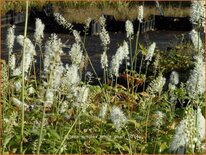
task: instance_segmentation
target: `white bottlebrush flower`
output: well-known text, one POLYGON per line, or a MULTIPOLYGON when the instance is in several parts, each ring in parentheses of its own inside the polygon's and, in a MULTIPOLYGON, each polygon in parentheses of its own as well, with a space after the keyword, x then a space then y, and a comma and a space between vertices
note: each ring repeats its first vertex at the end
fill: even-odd
POLYGON ((45 73, 49 73, 54 67, 52 64, 56 65, 54 64, 56 63, 60 63, 61 61, 60 55, 63 54, 62 46, 63 46, 61 41, 62 40, 58 38, 56 34, 51 34, 51 36, 47 42, 46 41, 45 47, 44 64, 44 69, 45 73))
POLYGON ((85 20, 85 24, 86 28, 89 28, 90 24, 92 20, 90 17, 85 20))
POLYGON ((9 27, 7 31, 7 45, 9 50, 9 54, 11 54, 13 51, 14 42, 15 38, 15 33, 14 35, 15 31, 14 33, 15 26, 14 25, 10 27, 9 27))
POLYGON ((53 103, 54 97, 54 91, 52 89, 48 89, 46 92, 45 99, 46 97, 45 106, 47 107, 51 107, 53 103))
POLYGON ((204 59, 202 55, 200 54, 195 57, 195 66, 191 73, 189 78, 187 82, 187 86, 186 87, 191 98, 192 97, 196 97, 196 95, 199 95, 204 94, 205 90, 205 62, 202 60, 204 59))
POLYGON ((60 13, 55 13, 53 14, 55 19, 59 25, 61 25, 65 28, 69 30, 71 30, 73 26, 72 25, 72 24, 67 21, 60 13))
POLYGON ((158 111, 155 113, 156 117, 156 121, 154 122, 155 124, 155 126, 160 127, 162 124, 163 126, 163 120, 165 116, 165 114, 163 112, 159 111, 158 111))
POLYGON ((61 84, 61 78, 64 71, 64 67, 63 67, 62 63, 60 63, 56 65, 53 71, 53 74, 51 78, 51 87, 55 90, 59 88, 61 84))
POLYGON ((159 74, 159 76, 151 82, 146 90, 148 93, 153 94, 157 93, 161 94, 163 87, 166 81, 166 79, 161 75, 163 74, 159 74))
POLYGON ((73 30, 73 35, 75 38, 76 43, 79 43, 77 44, 81 43, 81 38, 79 32, 75 30, 73 30))
MULTIPOLYGON (((12 99, 11 99, 13 104, 20 109, 22 109, 22 101, 19 100, 19 99, 12 97, 12 99)), ((24 109, 25 111, 28 110, 29 106, 25 103, 24 104, 24 109)))
POLYGON ((28 88, 27 91, 28 95, 34 94, 35 92, 35 90, 32 86, 28 88))
POLYGON ((67 101, 63 101, 61 104, 60 111, 59 112, 61 113, 65 113, 67 111, 68 107, 68 102, 67 101))
MULTIPOLYGON (((27 73, 31 64, 34 59, 34 57, 36 54, 35 48, 30 39, 26 38, 24 39, 24 36, 20 35, 18 36, 17 37, 17 41, 23 48, 24 44, 24 40, 25 41, 25 52, 24 67, 24 71, 27 73)), ((21 64, 23 64, 22 61, 21 64)))
POLYGON ((204 28, 205 18, 205 8, 204 4, 205 6, 205 1, 203 0, 193 0, 191 6, 191 19, 190 19, 193 24, 197 24, 200 23, 204 28))
POLYGON ((174 71, 173 70, 170 76, 170 83, 174 85, 177 85, 179 82, 179 76, 178 72, 174 71))
POLYGON ((129 52, 128 46, 127 42, 124 41, 123 45, 118 48, 116 53, 112 58, 110 70, 110 74, 115 76, 118 77, 119 75, 119 68, 122 63, 123 60, 126 59, 127 59, 129 52))
POLYGON ((70 50, 69 54, 71 57, 72 64, 80 65, 81 61, 82 63, 83 54, 80 44, 76 43, 75 42, 72 46, 71 50, 70 50))
POLYGON ((170 154, 171 153, 184 154, 186 149, 186 145, 188 141, 188 139, 187 135, 185 131, 186 131, 186 125, 185 127, 186 121, 184 118, 179 124, 176 129, 173 139, 169 147, 170 154))
POLYGON ((12 71, 14 71, 16 64, 16 59, 15 54, 11 54, 9 62, 9 66, 12 71))
POLYGON ((103 27, 107 26, 106 25, 106 20, 104 16, 102 16, 104 15, 100 16, 99 21, 100 25, 103 27))
POLYGON ((204 52, 203 47, 202 41, 199 35, 198 36, 198 32, 193 29, 189 34, 193 44, 196 50, 200 50, 204 52))
POLYGON ((45 26, 39 18, 37 18, 35 24, 35 28, 34 37, 37 44, 41 44, 42 38, 44 38, 44 30, 45 26))
POLYGON ((72 104, 78 108, 82 108, 82 111, 85 112, 87 107, 88 107, 88 101, 87 103, 89 94, 89 88, 86 86, 82 86, 84 87, 77 87, 75 91, 76 102, 75 102, 72 104))
POLYGON ((144 9, 142 5, 138 7, 138 18, 139 22, 143 22, 142 21, 144 17, 143 18, 144 14, 144 9))
POLYGON ((77 87, 77 86, 81 80, 79 74, 79 68, 78 66, 73 64, 73 65, 70 66, 66 65, 66 67, 65 72, 66 72, 63 78, 62 79, 62 85, 65 86, 66 86, 71 89, 77 87))
POLYGON ((22 72, 21 71, 21 67, 17 67, 19 68, 15 68, 13 71, 12 75, 15 76, 20 76, 22 72))
POLYGON ((102 43, 103 46, 105 47, 109 45, 110 43, 110 38, 109 34, 105 28, 106 27, 103 27, 101 32, 100 35, 100 39, 102 43))
POLYGON ((198 106, 197 111, 197 129, 198 137, 201 139, 199 140, 204 140, 205 138, 205 119, 201 112, 201 110, 198 106))
POLYGON ((145 60, 147 61, 151 61, 156 47, 156 43, 154 41, 149 47, 147 51, 147 54, 145 60))
POLYGON ((103 103, 101 109, 100 110, 99 117, 103 118, 104 119, 106 115, 107 111, 108 105, 107 103, 103 103))
POLYGON ((21 81, 19 80, 14 82, 14 87, 17 92, 21 91, 22 85, 21 81))
POLYGON ((123 125, 127 122, 127 118, 126 117, 122 111, 119 107, 113 106, 112 108, 111 115, 111 119, 114 125, 117 130, 120 130, 123 125))
POLYGON ((126 31, 127 35, 127 38, 131 37, 134 33, 133 23, 129 20, 127 20, 125 24, 126 31))
POLYGON ((101 56, 101 65, 102 69, 107 69, 108 67, 108 58, 105 50, 101 56))

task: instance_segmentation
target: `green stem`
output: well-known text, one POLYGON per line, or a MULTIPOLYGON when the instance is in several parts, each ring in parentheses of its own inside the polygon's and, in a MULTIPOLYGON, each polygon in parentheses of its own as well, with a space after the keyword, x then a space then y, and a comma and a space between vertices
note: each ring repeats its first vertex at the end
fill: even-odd
POLYGON ((145 91, 145 87, 146 77, 147 75, 149 62, 147 62, 145 75, 145 78, 143 86, 143 91, 145 91))
POLYGON ((24 35, 23 50, 22 70, 22 102, 21 117, 21 138, 20 149, 20 153, 23 154, 24 154, 23 149, 24 132, 24 88, 25 90, 24 86, 25 88, 24 83, 24 72, 25 56, 25 52, 26 46, 25 41, 27 34, 28 18, 28 9, 29 3, 30 2, 26 1, 26 15, 25 22, 24 35))
POLYGON ((82 110, 81 110, 77 116, 74 122, 67 133, 64 137, 64 138, 61 143, 55 154, 59 153, 66 140, 68 137, 74 126, 78 120, 81 114, 82 110))

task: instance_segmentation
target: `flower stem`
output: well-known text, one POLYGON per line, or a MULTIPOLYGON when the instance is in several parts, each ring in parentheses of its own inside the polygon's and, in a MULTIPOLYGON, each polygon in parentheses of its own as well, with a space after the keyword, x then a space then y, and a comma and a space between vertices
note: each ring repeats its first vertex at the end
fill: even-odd
POLYGON ((22 69, 22 101, 21 116, 21 138, 20 149, 20 153, 23 154, 23 148, 24 132, 24 85, 25 87, 24 82, 24 70, 25 56, 25 52, 26 46, 25 41, 27 34, 28 17, 28 8, 29 4, 28 0, 26 2, 26 16, 25 21, 24 36, 23 51, 22 69))

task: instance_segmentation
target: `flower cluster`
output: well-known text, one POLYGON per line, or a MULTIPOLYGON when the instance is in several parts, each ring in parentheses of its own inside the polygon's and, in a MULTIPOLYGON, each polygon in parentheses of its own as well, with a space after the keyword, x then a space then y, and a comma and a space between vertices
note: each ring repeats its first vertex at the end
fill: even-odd
POLYGON ((111 115, 111 119, 114 125, 117 130, 120 130, 123 125, 127 122, 127 118, 126 117, 122 111, 119 107, 113 106, 112 108, 111 115))
POLYGON ((119 75, 119 68, 122 63, 123 60, 126 59, 127 59, 129 52, 129 50, 128 45, 126 41, 124 41, 123 45, 118 48, 116 53, 112 58, 110 70, 110 74, 115 76, 118 77, 119 75))
POLYGON ((162 75, 161 72, 158 77, 151 82, 146 90, 148 93, 153 94, 157 94, 155 93, 161 94, 164 84, 165 84, 166 80, 162 75))
POLYGON ((202 55, 203 54, 198 54, 195 58, 195 66, 191 73, 189 78, 187 82, 187 86, 186 87, 190 96, 191 97, 195 97, 195 96, 203 94, 205 91, 205 62, 202 60, 204 59, 202 55))
POLYGON ((125 24, 125 26, 127 34, 127 38, 131 38, 134 33, 134 30, 133 25, 131 21, 127 20, 125 24))
POLYGON ((191 10, 191 19, 190 19, 193 24, 201 24, 202 27, 204 27, 205 21, 205 8, 204 4, 205 6, 205 1, 203 0, 194 0, 192 1, 191 10))
MULTIPOLYGON (((25 50, 24 65, 24 72, 27 73, 28 73, 29 69, 30 66, 34 59, 34 57, 36 54, 35 48, 30 39, 26 38, 23 37, 25 36, 20 35, 18 36, 17 37, 17 42, 23 47, 25 43, 25 50)), ((22 61, 21 64, 23 64, 22 61)))
POLYGON ((109 34, 105 28, 106 27, 103 27, 101 32, 100 35, 100 39, 102 43, 103 47, 107 48, 106 47, 110 44, 110 39, 109 34))
POLYGON ((39 18, 37 18, 35 24, 35 28, 34 37, 37 44, 41 44, 42 39, 44 36, 44 30, 45 26, 39 18))
POLYGON ((9 55, 12 53, 14 44, 15 36, 14 32, 15 28, 15 26, 10 26, 12 27, 8 28, 7 33, 7 44, 9 51, 9 55))
POLYGON ((204 52, 203 47, 202 41, 198 33, 198 32, 193 29, 189 34, 193 44, 195 48, 195 49, 199 51, 199 50, 203 53, 204 52))
POLYGON ((139 22, 142 22, 144 17, 143 18, 144 10, 144 9, 142 5, 138 7, 138 18, 139 22))
POLYGON ((69 55, 71 56, 72 64, 75 64, 79 66, 82 60, 83 56, 83 54, 80 44, 76 43, 75 42, 72 46, 71 51, 70 49, 69 55))
POLYGON ((65 28, 69 30, 72 30, 72 26, 73 27, 71 23, 70 23, 59 13, 55 13, 53 14, 55 19, 59 25, 61 25, 65 28))
POLYGON ((101 65, 102 69, 107 69, 108 65, 108 58, 105 50, 101 56, 101 65))
POLYGON ((145 61, 151 61, 156 47, 156 43, 154 41, 149 47, 147 51, 147 55, 146 56, 145 61))

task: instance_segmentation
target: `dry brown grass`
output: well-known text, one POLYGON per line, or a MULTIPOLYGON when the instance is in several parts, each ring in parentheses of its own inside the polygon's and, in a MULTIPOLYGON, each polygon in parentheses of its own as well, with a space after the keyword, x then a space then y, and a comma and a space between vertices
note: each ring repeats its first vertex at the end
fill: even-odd
MULTIPOLYGON (((113 15, 114 16, 116 20, 124 20, 128 19, 133 21, 134 20, 136 19, 138 14, 138 10, 137 7, 130 8, 126 7, 121 7, 116 9, 106 8, 100 9, 96 7, 78 8, 63 8, 55 7, 55 12, 59 12, 63 14, 63 15, 67 20, 71 22, 82 23, 89 17, 96 20, 103 14, 109 15, 113 15)), ((163 10, 165 16, 179 17, 183 17, 190 16, 190 8, 188 7, 184 8, 172 7, 164 7, 163 10)), ((154 7, 145 7, 144 10, 144 18, 148 18, 151 15, 158 15, 160 14, 158 10, 154 7)))

